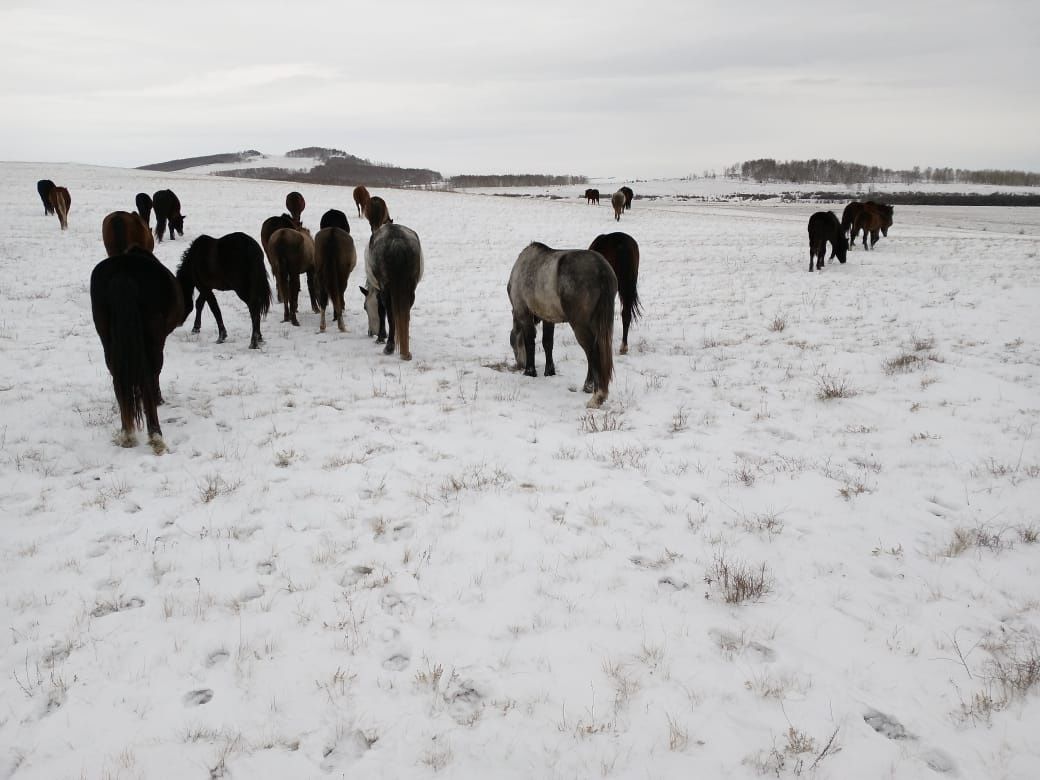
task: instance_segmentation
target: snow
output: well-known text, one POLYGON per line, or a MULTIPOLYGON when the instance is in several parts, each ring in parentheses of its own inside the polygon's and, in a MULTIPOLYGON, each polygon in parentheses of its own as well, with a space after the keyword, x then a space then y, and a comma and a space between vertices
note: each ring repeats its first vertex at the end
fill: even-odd
MULTIPOLYGON (((608 204, 587 207, 577 187, 565 200, 383 190, 394 220, 418 231, 427 264, 412 317, 412 363, 388 356, 368 336, 354 272, 345 333, 318 333, 318 316, 301 307, 302 328, 283 323, 273 304, 262 350, 250 351, 248 312, 232 293, 218 293, 230 337, 220 346, 208 310, 199 336, 179 327, 166 343, 161 419, 169 454, 114 446, 118 415, 90 313, 87 278, 103 254, 99 224, 108 211, 132 208, 134 193, 172 187, 186 212, 186 237, 158 245, 156 255, 173 270, 192 237, 258 230, 293 188, 306 195, 308 225, 333 206, 354 215, 349 189, 79 166, 0 163, 0 508, 0 778, 159 777, 604 777, 1031 778, 1040 775, 1040 698, 1012 664, 1040 657, 1040 523, 1039 210, 897 207, 889 238, 809 275, 806 223, 813 206, 773 201, 751 205, 638 200, 617 225, 608 204), (585 410, 584 357, 565 326, 556 330, 557 377, 528 378, 509 370, 507 277, 517 254, 531 240, 575 248, 618 228, 640 242, 643 307, 601 412, 585 410), (43 215, 34 182, 49 177, 72 191, 69 231, 43 215), (741 603, 726 603, 719 573, 763 574, 769 587, 741 603)), ((355 242, 368 241, 368 225, 351 217, 355 242)))

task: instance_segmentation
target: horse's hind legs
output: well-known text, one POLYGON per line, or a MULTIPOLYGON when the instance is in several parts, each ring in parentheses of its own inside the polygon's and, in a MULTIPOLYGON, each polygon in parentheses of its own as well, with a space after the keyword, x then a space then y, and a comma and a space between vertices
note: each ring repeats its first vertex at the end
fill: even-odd
MULTIPOLYGON (((392 315, 392 302, 389 292, 383 291, 379 295, 381 306, 385 309, 387 325, 387 332, 386 343, 382 353, 388 355, 393 354, 395 347, 396 329, 394 319, 392 315)), ((381 326, 382 324, 382 311, 381 313, 381 326)))
MULTIPOLYGON (((542 344, 545 355, 545 365, 544 376, 554 376, 556 373, 553 358, 554 323, 547 322, 543 322, 542 329, 542 344)), ((533 356, 534 351, 533 328, 532 331, 532 339, 528 349, 528 354, 533 356)))
POLYGON ((315 281, 315 275, 313 270, 306 272, 307 284, 312 309, 312 313, 319 314, 318 296, 315 281))

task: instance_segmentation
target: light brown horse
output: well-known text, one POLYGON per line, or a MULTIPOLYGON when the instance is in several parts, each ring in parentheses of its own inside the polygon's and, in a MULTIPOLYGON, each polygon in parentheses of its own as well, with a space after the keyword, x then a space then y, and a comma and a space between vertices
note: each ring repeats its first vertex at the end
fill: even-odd
POLYGON ((362 185, 357 185, 353 191, 353 199, 357 207, 359 217, 365 216, 370 199, 370 195, 366 187, 362 185))
POLYGON ((290 322, 295 326, 299 326, 297 314, 300 288, 299 275, 305 272, 313 313, 319 313, 314 278, 314 242, 309 231, 302 227, 298 229, 283 228, 274 232, 267 244, 268 255, 278 286, 281 290, 284 310, 283 322, 290 322))
POLYGON ((154 248, 154 238, 150 229, 139 214, 125 211, 115 211, 105 217, 102 224, 102 236, 107 255, 110 257, 127 252, 132 246, 151 252, 154 248))
POLYGON ((611 203, 616 221, 620 221, 621 216, 625 209, 626 197, 624 192, 618 189, 611 197, 611 203))
POLYGON ((305 200, 302 194, 296 191, 289 193, 286 197, 285 205, 287 210, 295 222, 301 223, 301 216, 306 204, 305 200))
POLYGON ((56 186, 48 193, 48 200, 53 210, 57 215, 62 231, 68 229, 68 215, 71 205, 71 197, 69 192, 64 186, 56 186))
POLYGON ((372 196, 369 201, 366 210, 366 216, 373 234, 380 227, 385 224, 394 222, 389 215, 388 208, 384 200, 378 196, 372 196))
POLYGON ((315 264, 315 273, 318 284, 318 302, 321 310, 320 331, 326 331, 326 306, 331 299, 333 310, 333 316, 340 331, 345 333, 346 327, 343 320, 344 298, 349 276, 357 265, 357 255, 353 240, 349 233, 338 227, 328 227, 320 230, 314 238, 315 264))

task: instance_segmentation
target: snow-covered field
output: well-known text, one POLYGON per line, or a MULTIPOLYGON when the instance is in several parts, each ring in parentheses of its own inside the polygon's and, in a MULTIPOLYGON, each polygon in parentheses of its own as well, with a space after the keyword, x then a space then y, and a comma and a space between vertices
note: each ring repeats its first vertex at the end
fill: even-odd
MULTIPOLYGON (((0 778, 618 777, 1033 778, 1040 776, 1040 269, 1039 210, 897 207, 894 227, 876 249, 809 275, 805 205, 720 205, 638 201, 617 226, 607 203, 383 190, 393 218, 421 235, 427 267, 412 315, 412 363, 387 356, 368 338, 354 278, 346 333, 317 333, 318 318, 303 307, 300 329, 282 323, 278 306, 263 324, 265 348, 248 351, 248 312, 232 293, 218 294, 231 338, 221 346, 208 310, 199 337, 180 327, 167 342, 161 418, 169 455, 112 444, 119 418, 88 305, 88 274, 103 255, 99 223, 108 211, 131 208, 135 192, 174 188, 187 214, 185 239, 159 244, 156 254, 172 270, 192 237, 243 230, 255 235, 292 188, 305 193, 309 225, 331 206, 352 213, 349 189, 76 166, 0 163, 0 175, 0 675, 0 778), (507 370, 510 317, 504 282, 519 251, 531 240, 575 248, 619 227, 640 242, 643 318, 634 328, 603 411, 585 410, 584 357, 565 326, 557 329, 557 377, 531 379, 507 370), (34 182, 48 176, 72 191, 69 232, 42 213, 34 182)), ((351 217, 355 242, 368 241, 368 225, 351 217)))

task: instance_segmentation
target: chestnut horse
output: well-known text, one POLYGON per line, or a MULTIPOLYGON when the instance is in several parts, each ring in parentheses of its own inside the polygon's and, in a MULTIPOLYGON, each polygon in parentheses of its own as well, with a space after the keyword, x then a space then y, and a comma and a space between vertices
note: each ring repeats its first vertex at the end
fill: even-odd
POLYGON ((317 302, 314 273, 314 242, 308 229, 301 227, 299 229, 283 228, 274 232, 267 244, 269 260, 276 273, 276 281, 282 293, 283 313, 283 322, 290 322, 295 326, 299 326, 298 314, 298 301, 300 289, 299 275, 305 272, 313 313, 319 313, 317 302))
POLYGON ((370 195, 366 187, 362 185, 357 185, 353 191, 353 198, 358 210, 358 216, 361 217, 365 216, 370 199, 370 195))
POLYGON ((136 443, 135 431, 145 419, 151 448, 158 455, 166 451, 159 422, 157 406, 163 403, 159 382, 166 337, 190 314, 190 304, 186 307, 180 288, 173 274, 150 253, 136 248, 129 252, 102 260, 93 270, 90 281, 90 293, 93 321, 102 344, 106 364, 111 374, 122 427, 118 442, 126 448, 136 443))
POLYGON ((387 223, 392 223, 393 221, 389 216, 388 208, 384 200, 378 196, 373 196, 370 199, 366 208, 366 216, 373 234, 378 228, 387 223))
POLYGON ((618 293, 622 306, 622 342, 619 350, 619 354, 628 354, 628 335, 631 322, 641 316, 642 310, 637 288, 640 255, 637 242, 627 234, 620 231, 597 236, 588 249, 597 252, 605 258, 616 276, 618 293))
POLYGON ((286 196, 285 204, 288 212, 295 221, 302 224, 301 216, 306 205, 305 200, 301 193, 293 191, 286 196))
POLYGON ((130 248, 135 247, 151 252, 154 248, 154 239, 148 226, 138 213, 124 211, 115 211, 105 217, 102 224, 102 235, 104 246, 109 257, 126 253, 130 248))
POLYGON ((68 228, 68 213, 71 206, 71 197, 69 192, 64 186, 56 186, 48 193, 48 199, 51 206, 52 210, 57 216, 62 232, 68 228))
POLYGON ((261 232, 261 244, 276 282, 277 302, 283 302, 283 292, 281 287, 280 276, 276 263, 268 249, 268 243, 272 235, 279 229, 298 229, 303 226, 286 213, 281 215, 269 217, 262 223, 261 232))
POLYGON ((868 249, 867 240, 869 231, 870 237, 870 249, 873 249, 879 239, 879 233, 887 237, 887 230, 893 223, 893 214, 894 210, 892 206, 872 201, 863 203, 852 224, 850 241, 854 242, 859 231, 863 230, 863 249, 868 249))
POLYGON ((568 322, 587 357, 587 371, 583 390, 594 394, 586 406, 598 409, 606 399, 613 372, 612 340, 614 316, 614 299, 617 293, 617 280, 607 261, 599 253, 587 250, 554 250, 536 241, 522 251, 514 264, 507 286, 513 318, 510 340, 517 368, 522 368, 526 376, 537 377, 535 365, 535 340, 537 323, 542 322, 542 342, 545 355, 545 376, 556 374, 552 354, 555 323, 568 322))
POLYGON ((625 193, 618 189, 611 197, 611 203, 616 221, 620 220, 621 216, 625 209, 625 204, 626 198, 625 193))
POLYGON ((821 211, 813 214, 810 218, 808 224, 808 231, 810 252, 809 259, 809 271, 813 272, 814 258, 816 258, 816 270, 823 269, 827 242, 831 242, 832 256, 836 255, 840 263, 844 264, 847 259, 848 243, 843 231, 839 220, 833 211, 821 211))
POLYGON ((54 181, 47 179, 37 181, 37 189, 39 196, 42 200, 45 211, 45 215, 52 215, 54 212, 49 200, 49 194, 55 187, 54 181))

